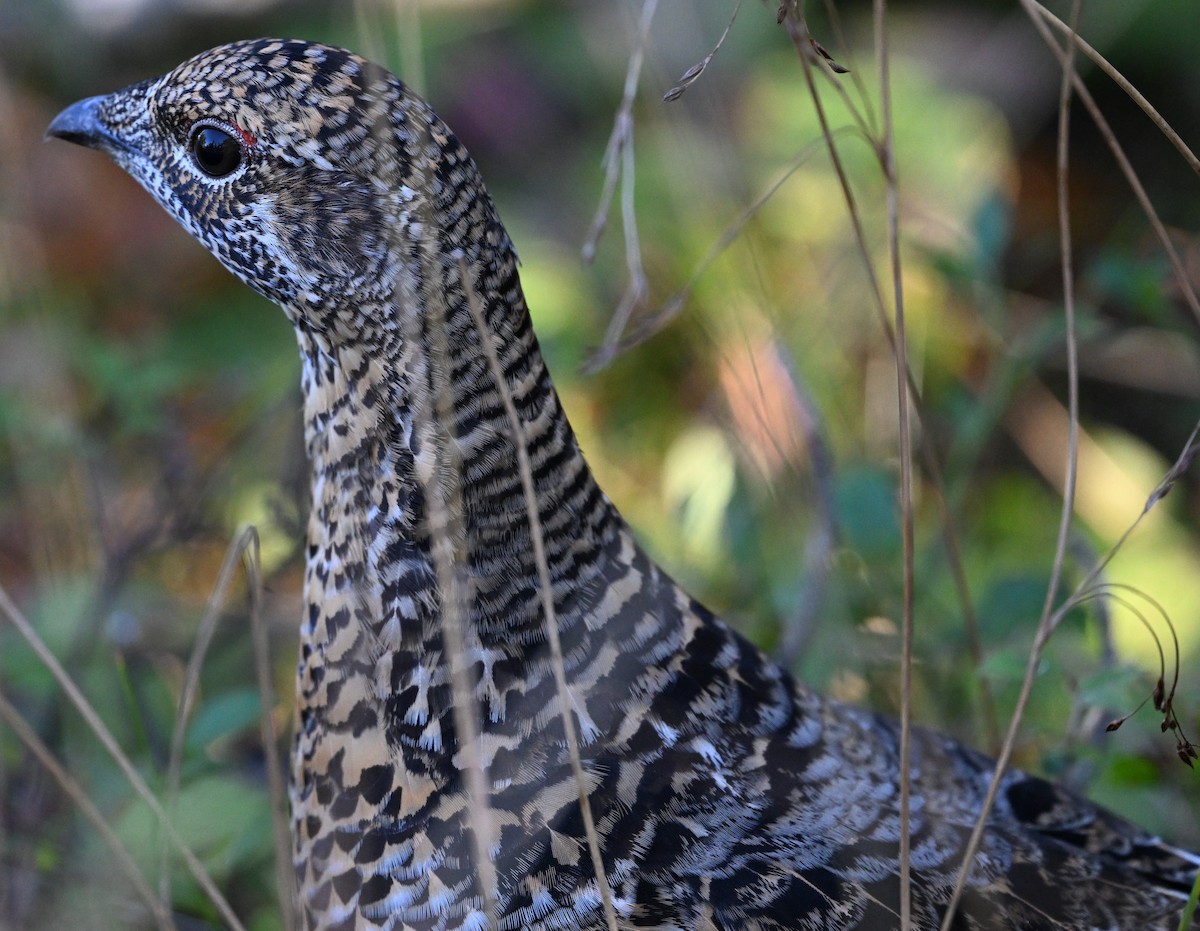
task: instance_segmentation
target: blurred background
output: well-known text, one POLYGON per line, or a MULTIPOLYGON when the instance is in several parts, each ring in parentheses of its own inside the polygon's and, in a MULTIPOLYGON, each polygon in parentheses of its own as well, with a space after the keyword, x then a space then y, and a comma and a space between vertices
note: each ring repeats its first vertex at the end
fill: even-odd
MULTIPOLYGON (((52 116, 70 102, 161 73, 216 43, 270 33, 345 45, 385 63, 424 93, 474 153, 515 242, 535 323, 568 411, 602 483, 654 555, 689 589, 813 686, 844 700, 897 712, 902 571, 895 364, 795 48, 769 4, 747 0, 708 70, 675 101, 661 99, 718 41, 734 8, 730 0, 657 3, 632 108, 634 153, 591 265, 580 258, 606 184, 602 162, 645 11, 644 2, 205 0, 9 0, 0 7, 0 584, 64 663, 250 929, 280 929, 245 580, 238 575, 203 663, 173 803, 167 792, 171 733, 188 661, 225 552, 245 524, 258 526, 266 590, 258 622, 268 630, 278 702, 266 711, 285 734, 290 727, 306 498, 295 343, 281 312, 236 282, 105 157, 41 138, 52 116), (614 358, 596 353, 630 284, 626 245, 635 232, 646 284, 626 331, 654 335, 614 358)), ((1067 355, 1054 184, 1060 67, 1018 2, 895 2, 889 29, 910 362, 921 399, 916 476, 916 719, 993 753, 1011 713, 1050 576, 1067 459, 1067 355)), ((1095 599, 1067 615, 1043 656, 1015 758, 1188 845, 1200 845, 1200 793, 1151 706, 1111 734, 1103 728, 1150 696, 1164 652, 1168 686, 1180 660, 1176 713, 1185 735, 1200 731, 1200 480, 1181 468, 1172 492, 1153 506, 1100 578, 1121 588, 1122 605, 1095 599)), ((1076 514, 1059 600, 1071 593, 1139 517, 1200 419, 1200 326, 1144 214, 1086 111, 1072 110, 1070 181, 1081 391, 1076 514)), ((101 839, 11 729, 0 722, 0 929, 151 927, 101 839)), ((80 783, 154 886, 163 870, 154 820, 27 644, 0 619, 0 693, 80 783)), ((868 2, 809 8, 811 33, 849 74, 816 81, 853 191, 874 273, 889 296, 883 173, 863 128, 879 133, 880 105, 868 2)), ((1142 91, 1190 145, 1200 142, 1199 12, 1189 0, 1084 4, 1080 32, 1142 91)), ((1150 196, 1193 286, 1200 277, 1200 179, 1125 93, 1081 58, 1080 71, 1150 196)), ((183 930, 223 926, 192 878, 170 857, 165 868, 174 923, 183 930)))

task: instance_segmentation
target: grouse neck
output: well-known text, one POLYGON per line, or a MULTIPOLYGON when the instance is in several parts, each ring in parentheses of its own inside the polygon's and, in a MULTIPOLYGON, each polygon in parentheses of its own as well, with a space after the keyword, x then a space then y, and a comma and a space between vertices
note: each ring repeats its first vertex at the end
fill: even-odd
POLYGON ((382 648, 428 650, 440 639, 442 605, 434 547, 440 542, 465 600, 466 616, 481 645, 541 642, 544 630, 530 528, 515 442, 526 443, 551 580, 578 586, 601 574, 605 552, 613 547, 622 523, 585 463, 546 368, 527 313, 510 249, 486 262, 447 255, 441 262, 439 288, 420 287, 420 300, 399 298, 393 307, 374 309, 374 319, 391 316, 390 339, 332 342, 302 327, 298 329, 303 368, 307 451, 312 466, 312 509, 309 526, 308 598, 314 617, 346 598, 382 648), (515 437, 505 403, 506 392, 520 420, 522 437, 515 437), (504 376, 503 391, 496 383, 488 351, 493 351, 504 376), (473 302, 491 339, 483 340, 473 302))

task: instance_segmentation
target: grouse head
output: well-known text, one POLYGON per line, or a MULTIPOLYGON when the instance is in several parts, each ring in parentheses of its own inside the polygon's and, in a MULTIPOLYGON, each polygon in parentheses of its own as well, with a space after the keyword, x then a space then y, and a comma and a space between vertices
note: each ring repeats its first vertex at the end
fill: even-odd
POLYGON ((393 308, 423 307, 422 296, 434 287, 454 288, 462 264, 483 268, 485 281, 513 261, 511 246, 467 152, 431 108, 388 71, 342 49, 293 40, 259 39, 222 46, 198 55, 162 77, 74 104, 54 119, 47 134, 104 151, 143 186, 236 276, 283 307, 297 325, 336 341, 371 340, 395 324, 393 308))

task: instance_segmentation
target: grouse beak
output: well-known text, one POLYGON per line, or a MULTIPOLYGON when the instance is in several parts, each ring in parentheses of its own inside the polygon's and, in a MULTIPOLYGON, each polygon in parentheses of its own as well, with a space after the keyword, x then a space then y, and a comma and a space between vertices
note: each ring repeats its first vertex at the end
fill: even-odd
POLYGON ((107 98, 103 96, 94 96, 74 103, 56 116, 46 131, 46 138, 54 137, 83 146, 98 149, 107 149, 121 145, 101 119, 99 111, 101 106, 107 98))

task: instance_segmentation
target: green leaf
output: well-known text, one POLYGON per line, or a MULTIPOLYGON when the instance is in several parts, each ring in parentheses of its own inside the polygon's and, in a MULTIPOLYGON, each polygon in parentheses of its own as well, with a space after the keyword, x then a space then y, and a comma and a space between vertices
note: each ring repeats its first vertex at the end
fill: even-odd
MULTIPOLYGON (((1028 647, 1013 647, 1001 648, 989 654, 984 660, 978 673, 997 683, 1016 683, 1023 679, 1028 662, 1028 647)), ((1047 661, 1043 658, 1038 665, 1038 675, 1044 673, 1048 667, 1047 661)))
MULTIPOLYGON (((270 855, 271 835, 269 829, 262 829, 264 815, 269 815, 269 802, 263 789, 235 775, 224 774, 200 778, 184 786, 170 810, 173 824, 183 841, 193 850, 216 879, 222 880, 246 862, 270 855)), ((161 832, 157 820, 146 806, 139 801, 131 804, 115 825, 117 833, 137 862, 148 870, 156 865, 160 850, 161 832)))
MULTIPOLYGON (((1133 708, 1140 699, 1136 694, 1140 685, 1144 685, 1142 672, 1133 666, 1119 666, 1094 673, 1083 680, 1080 685, 1079 696, 1081 700, 1091 705, 1124 713, 1133 708)), ((1142 694, 1148 694, 1148 689, 1144 689, 1142 694)))
POLYGON ((844 543, 868 559, 882 559, 899 553, 900 545, 899 521, 893 480, 882 470, 853 466, 842 473, 835 490, 834 501, 838 524, 844 543))
POLYGON ((187 731, 187 748, 191 751, 198 751, 214 741, 241 732, 256 724, 259 718, 261 705, 257 690, 250 688, 241 688, 224 693, 204 702, 198 709, 187 731))

